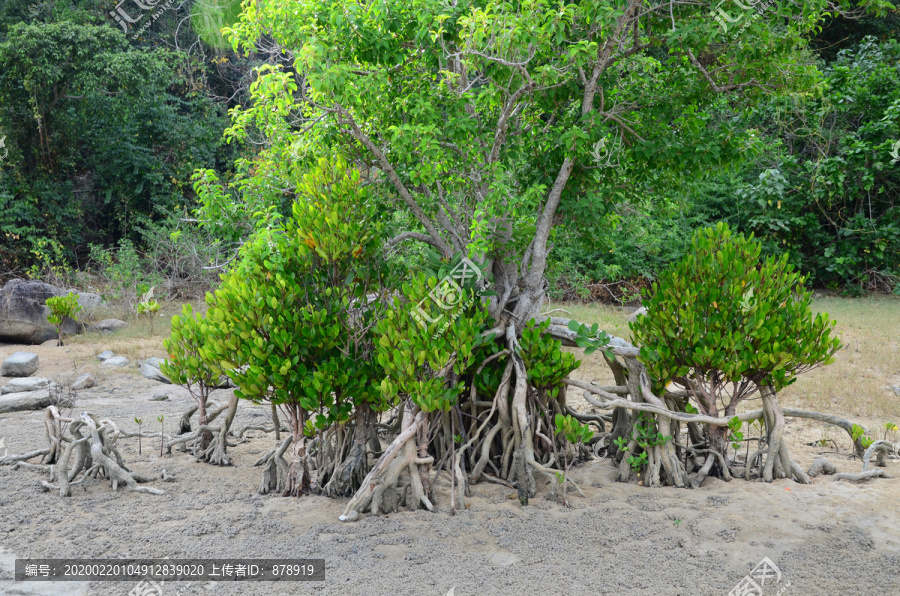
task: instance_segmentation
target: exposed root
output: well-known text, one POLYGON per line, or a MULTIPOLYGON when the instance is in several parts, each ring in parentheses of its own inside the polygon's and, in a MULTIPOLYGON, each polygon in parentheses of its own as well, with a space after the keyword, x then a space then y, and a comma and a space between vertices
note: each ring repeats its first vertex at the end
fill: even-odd
POLYGON ((362 484, 368 471, 368 452, 369 434, 373 417, 368 407, 364 405, 358 407, 352 422, 337 425, 328 430, 318 441, 318 455, 319 463, 317 467, 318 483, 325 495, 336 497, 353 495, 362 484))
POLYGON ((881 468, 869 470, 869 465, 871 457, 875 452, 893 451, 896 453, 898 446, 886 440, 879 440, 871 444, 866 450, 863 455, 863 467, 861 472, 856 474, 846 473, 835 474, 834 481, 846 480, 853 482, 857 482, 875 478, 893 478, 881 468))
POLYGON ((41 486, 46 490, 55 490, 63 497, 71 496, 71 487, 83 485, 90 479, 102 476, 110 480, 114 492, 121 484, 133 491, 152 494, 164 494, 162 490, 138 485, 153 479, 143 477, 127 468, 115 444, 122 434, 114 423, 108 419, 98 420, 96 416, 83 411, 78 419, 62 417, 53 405, 47 409, 45 420, 50 447, 23 455, 5 457, 3 463, 12 463, 14 469, 24 468, 49 473, 50 481, 42 481, 41 486), (59 458, 55 464, 29 464, 25 460, 42 455, 46 457, 55 452, 59 458), (60 432, 63 422, 66 426, 67 433, 60 432))
MULTIPOLYGON (((166 453, 171 453, 172 448, 177 445, 185 447, 190 443, 192 455, 199 461, 221 466, 231 465, 231 461, 227 454, 227 447, 235 445, 228 442, 228 435, 237 410, 238 398, 233 393, 227 405, 217 406, 208 413, 207 424, 201 425, 195 430, 180 435, 174 438, 170 437, 166 445, 166 453), (225 418, 221 425, 215 426, 209 424, 223 412, 227 412, 225 418)), ((182 429, 184 425, 186 419, 190 428, 190 414, 197 411, 198 407, 194 407, 182 417, 182 429)))
POLYGON ((854 482, 858 482, 876 478, 893 478, 882 469, 878 468, 854 474, 850 473, 839 473, 834 476, 834 481, 839 481, 844 480, 854 482))
POLYGON ((833 464, 825 457, 819 457, 812 464, 806 474, 811 478, 817 477, 821 474, 832 475, 836 473, 836 470, 833 464))
POLYGON ((286 489, 289 470, 289 465, 283 456, 286 451, 293 441, 293 435, 288 434, 278 448, 271 450, 258 459, 253 466, 263 466, 263 476, 257 492, 262 495, 270 493, 276 493, 280 494, 284 493, 286 489))
POLYGON ((48 448, 36 450, 25 454, 15 455, 8 455, 0 459, 0 465, 13 465, 15 470, 17 464, 39 456, 46 456, 51 452, 51 448, 49 446, 48 448))
POLYGON ((417 453, 415 440, 419 427, 427 417, 411 404, 406 404, 403 415, 401 431, 386 449, 381 457, 363 481, 359 489, 348 504, 339 519, 344 522, 357 520, 367 510, 377 515, 383 509, 385 493, 390 489, 390 496, 398 490, 398 480, 403 472, 408 473, 412 495, 404 490, 406 505, 412 509, 422 506, 432 512, 433 506, 425 493, 416 463, 430 464, 434 458, 419 459, 417 453))

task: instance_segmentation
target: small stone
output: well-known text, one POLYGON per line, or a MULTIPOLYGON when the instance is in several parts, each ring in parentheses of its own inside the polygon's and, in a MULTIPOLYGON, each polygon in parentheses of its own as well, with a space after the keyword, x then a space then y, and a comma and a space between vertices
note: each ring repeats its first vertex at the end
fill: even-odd
POLYGON ((76 391, 88 389, 95 386, 96 382, 93 376, 89 373, 85 373, 73 382, 71 386, 71 389, 76 391))
POLYGON ((5 394, 35 391, 49 387, 49 380, 45 378, 29 377, 18 378, 11 381, 4 386, 0 388, 0 395, 5 394))
POLYGON ((105 319, 94 324, 89 327, 89 331, 101 332, 106 333, 111 333, 119 330, 127 326, 127 322, 117 319, 105 319))
POLYGON ((114 356, 107 359, 102 362, 102 366, 108 366, 125 367, 130 363, 129 359, 123 356, 114 356))
POLYGON ((145 361, 141 366, 139 371, 141 375, 152 380, 168 384, 172 382, 161 372, 159 368, 153 366, 149 363, 145 361))
POLYGON ((99 361, 104 361, 115 356, 115 355, 112 351, 108 350, 101 352, 97 357, 99 361))
POLYGON ((25 352, 16 352, 5 360, 0 368, 0 376, 13 377, 28 377, 38 369, 39 363, 39 358, 37 354, 25 352))

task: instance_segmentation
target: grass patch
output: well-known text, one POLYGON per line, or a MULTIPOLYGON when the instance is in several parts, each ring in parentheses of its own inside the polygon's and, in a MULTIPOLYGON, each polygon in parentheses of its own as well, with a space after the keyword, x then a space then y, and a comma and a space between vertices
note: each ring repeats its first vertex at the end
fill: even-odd
MULTIPOLYGON (((783 406, 814 410, 846 416, 869 427, 880 428, 885 421, 900 423, 900 396, 889 387, 900 386, 900 297, 875 295, 857 299, 830 297, 813 300, 813 312, 826 312, 837 322, 836 329, 845 345, 835 356, 836 362, 800 376, 796 383, 781 391, 780 399, 783 406)), ((630 341, 631 333, 627 326, 627 312, 614 306, 556 303, 546 309, 565 309, 569 314, 557 312, 553 316, 567 317, 589 324, 598 323, 601 329, 630 341)), ((582 366, 572 374, 573 378, 613 385, 613 377, 599 351, 586 357, 577 349, 566 348, 582 360, 582 366)), ((751 409, 759 406, 754 399, 747 407, 751 409)))

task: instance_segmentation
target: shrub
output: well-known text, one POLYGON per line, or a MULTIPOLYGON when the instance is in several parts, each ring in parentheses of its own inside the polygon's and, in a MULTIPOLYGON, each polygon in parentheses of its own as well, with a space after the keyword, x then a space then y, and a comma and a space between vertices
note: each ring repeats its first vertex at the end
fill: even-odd
MULTIPOLYGON (((210 340, 213 330, 203 316, 194 313, 190 304, 184 304, 181 316, 172 316, 171 336, 163 342, 169 358, 160 365, 160 370, 175 384, 186 388, 198 405, 198 420, 201 427, 208 424, 207 413, 207 405, 209 394, 217 387, 222 371, 215 360, 209 360, 203 356, 203 348, 210 340)), ((205 449, 213 436, 207 431, 200 436, 200 449, 205 449)))
POLYGON ((63 333, 62 328, 64 323, 67 318, 74 320, 81 307, 78 301, 78 296, 71 291, 65 296, 50 297, 46 300, 46 304, 50 310, 48 317, 48 322, 56 327, 58 334, 58 346, 63 346, 63 333))
MULTIPOLYGON (((206 298, 210 307, 207 317, 216 327, 203 351, 207 360, 219 362, 237 385, 236 396, 256 402, 267 401, 280 407, 292 429, 293 459, 288 476, 273 483, 290 495, 298 496, 311 488, 307 449, 310 439, 337 425, 346 423, 356 407, 354 429, 355 441, 345 441, 366 448, 369 427, 367 408, 384 409, 376 381, 381 375, 372 357, 371 333, 378 304, 369 305, 368 295, 379 292, 385 260, 381 257, 381 228, 376 222, 374 202, 356 172, 348 172, 342 162, 333 165, 323 161, 297 186, 303 198, 294 204, 292 217, 282 228, 262 229, 243 247, 238 267, 223 278, 222 286, 206 298)), ((338 485, 324 490, 342 494, 352 492, 365 475, 367 460, 365 452, 338 449, 327 469, 341 478, 338 485), (337 473, 346 460, 350 468, 345 475, 337 473)), ((325 488, 330 476, 319 476, 318 485, 325 488)))
MULTIPOLYGON (((635 339, 641 346, 641 358, 652 378, 655 392, 662 392, 672 382, 688 391, 702 414, 732 419, 739 404, 765 386, 777 391, 795 381, 798 374, 833 361, 832 357, 841 345, 839 339, 832 336, 833 323, 826 314, 811 315, 811 295, 803 287, 804 277, 795 272, 786 255, 759 260, 761 245, 752 237, 734 236, 726 224, 721 224, 694 233, 689 251, 680 262, 663 273, 645 304, 649 312, 630 324, 635 339)), ((727 446, 727 428, 708 427, 713 446, 724 454, 727 446)))

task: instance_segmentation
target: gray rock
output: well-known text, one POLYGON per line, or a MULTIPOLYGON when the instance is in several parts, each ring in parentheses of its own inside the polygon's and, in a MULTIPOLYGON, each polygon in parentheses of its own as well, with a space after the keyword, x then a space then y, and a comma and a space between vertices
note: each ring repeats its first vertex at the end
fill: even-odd
MULTIPOLYGON (((38 344, 59 337, 56 330, 46 319, 50 311, 45 303, 48 298, 66 294, 60 288, 43 282, 15 279, 8 282, 0 291, 0 341, 9 343, 38 344)), ((74 320, 67 318, 62 327, 64 335, 74 335, 80 329, 74 320)))
POLYGON ((108 366, 125 367, 130 363, 129 359, 123 356, 114 356, 103 361, 101 366, 108 366))
POLYGON ((162 373, 158 367, 154 367, 149 363, 145 361, 141 366, 139 371, 141 375, 147 378, 164 383, 171 384, 171 381, 162 373))
POLYGON ((82 375, 71 384, 71 389, 77 391, 83 390, 91 388, 95 386, 96 382, 93 376, 89 372, 82 375))
POLYGON ((34 373, 38 368, 39 364, 39 358, 37 354, 25 352, 16 352, 5 360, 0 368, 0 376, 13 377, 27 377, 34 373))
POLYGON ((52 402, 49 390, 40 390, 28 392, 8 394, 0 396, 0 414, 26 410, 38 410, 48 407, 52 402))
POLYGON ((150 357, 142 362, 142 364, 146 364, 151 366, 157 369, 160 369, 160 365, 166 360, 156 357, 150 357))
POLYGON ((645 315, 649 312, 646 307, 640 307, 633 312, 628 318, 628 322, 635 322, 638 316, 645 315))
POLYGON ((78 302, 81 307, 83 312, 88 316, 94 312, 104 304, 102 297, 95 293, 85 292, 81 292, 75 289, 69 289, 64 293, 74 292, 78 297, 78 302))
POLYGON ((104 350, 106 351, 101 352, 97 357, 101 362, 106 360, 115 356, 113 352, 109 350, 104 350))
POLYGON ((36 391, 41 389, 45 389, 49 387, 49 380, 45 378, 31 377, 18 378, 11 381, 2 387, 0 387, 0 395, 6 394, 26 392, 36 391))
POLYGON ((111 333, 119 330, 127 326, 127 322, 117 319, 105 319, 91 325, 88 329, 91 331, 107 333, 111 333))

